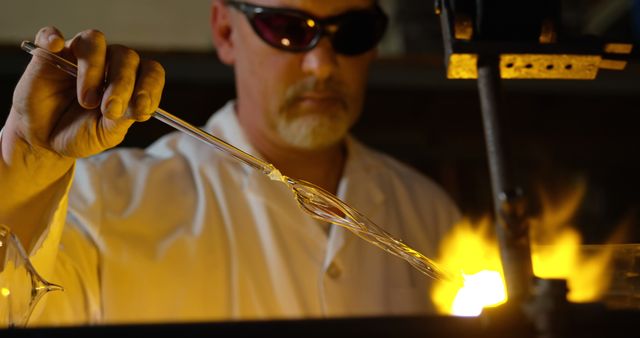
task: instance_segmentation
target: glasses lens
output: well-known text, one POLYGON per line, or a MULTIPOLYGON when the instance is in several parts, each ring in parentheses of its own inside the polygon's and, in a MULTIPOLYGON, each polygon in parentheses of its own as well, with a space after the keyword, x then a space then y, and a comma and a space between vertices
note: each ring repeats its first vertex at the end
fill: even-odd
POLYGON ((302 16, 288 13, 259 13, 253 19, 253 24, 255 29, 262 39, 271 45, 275 47, 287 50, 305 50, 310 46, 319 33, 317 25, 313 20, 302 16))
POLYGON ((363 53, 375 47, 382 37, 386 28, 387 22, 386 16, 380 10, 371 10, 367 11, 356 11, 348 13, 341 17, 339 27, 334 36, 332 41, 334 49, 338 52, 347 55, 355 55, 363 53))

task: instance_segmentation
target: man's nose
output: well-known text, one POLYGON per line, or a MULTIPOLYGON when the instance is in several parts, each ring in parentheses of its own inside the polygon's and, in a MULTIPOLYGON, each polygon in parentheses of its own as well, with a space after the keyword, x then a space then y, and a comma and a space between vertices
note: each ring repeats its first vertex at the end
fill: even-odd
POLYGON ((307 74, 312 75, 319 79, 323 80, 331 77, 336 70, 338 64, 337 55, 333 48, 329 39, 325 37, 323 37, 314 48, 304 53, 304 56, 302 66, 302 70, 307 74))

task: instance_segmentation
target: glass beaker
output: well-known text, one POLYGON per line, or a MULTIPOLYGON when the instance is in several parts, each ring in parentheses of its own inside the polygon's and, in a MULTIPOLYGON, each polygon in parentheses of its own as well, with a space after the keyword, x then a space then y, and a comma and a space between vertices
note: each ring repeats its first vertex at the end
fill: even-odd
POLYGON ((0 224, 0 328, 13 327, 25 327, 36 305, 44 295, 50 291, 58 290, 62 290, 62 287, 48 282, 39 275, 30 262, 23 247, 17 237, 11 231, 8 227, 0 224))

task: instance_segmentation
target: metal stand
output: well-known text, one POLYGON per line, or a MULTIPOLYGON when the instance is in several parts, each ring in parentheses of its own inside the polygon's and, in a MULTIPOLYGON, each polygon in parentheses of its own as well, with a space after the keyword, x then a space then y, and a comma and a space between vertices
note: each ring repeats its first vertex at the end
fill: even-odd
POLYGON ((532 280, 532 267, 526 218, 524 197, 521 191, 513 181, 505 159, 498 120, 502 103, 502 97, 500 77, 499 55, 478 55, 478 88, 482 113, 487 155, 493 195, 497 238, 499 242, 507 288, 508 296, 511 302, 522 302, 530 293, 530 284, 532 280))
POLYGON ((482 317, 486 327, 493 327, 514 337, 554 337, 611 336, 616 329, 624 336, 627 329, 618 330, 625 325, 633 325, 640 318, 635 310, 627 313, 606 309, 601 303, 575 304, 568 302, 566 281, 535 279, 532 271, 525 197, 510 175, 514 172, 505 158, 498 119, 502 106, 501 79, 574 79, 591 80, 596 78, 599 69, 623 70, 633 46, 625 43, 612 43, 591 39, 567 40, 559 36, 562 16, 560 2, 555 0, 542 0, 518 2, 507 0, 436 0, 435 10, 441 19, 447 76, 451 79, 477 79, 493 198, 496 227, 509 301, 500 307, 484 309, 482 317), (584 325, 595 325, 587 329, 584 325))

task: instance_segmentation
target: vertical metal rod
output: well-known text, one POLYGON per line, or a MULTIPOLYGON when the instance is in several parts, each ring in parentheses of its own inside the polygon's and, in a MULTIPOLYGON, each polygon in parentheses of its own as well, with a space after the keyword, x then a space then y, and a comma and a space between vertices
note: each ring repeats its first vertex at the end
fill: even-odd
POLYGON ((525 212, 525 201, 520 189, 514 184, 505 160, 498 119, 502 102, 499 55, 480 55, 478 59, 478 89, 481 107, 487 154, 494 204, 496 232, 498 238, 509 300, 519 303, 529 296, 533 273, 531 263, 528 229, 525 212))

